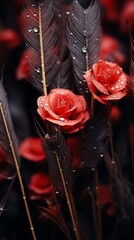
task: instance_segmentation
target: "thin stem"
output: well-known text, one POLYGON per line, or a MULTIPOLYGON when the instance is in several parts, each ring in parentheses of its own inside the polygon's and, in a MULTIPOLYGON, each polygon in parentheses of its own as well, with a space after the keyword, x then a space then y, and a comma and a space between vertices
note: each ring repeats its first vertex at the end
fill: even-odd
POLYGON ((101 214, 100 205, 100 201, 99 186, 99 181, 98 172, 96 168, 95 175, 95 181, 96 189, 95 187, 96 193, 96 205, 98 220, 98 227, 99 229, 98 240, 102 240, 102 223, 101 214))
POLYGON ((55 201, 56 207, 60 215, 61 220, 64 225, 65 231, 66 229, 66 234, 67 236, 66 237, 70 240, 72 239, 69 231, 66 223, 60 208, 59 203, 57 199, 57 197, 53 186, 51 186, 52 190, 53 197, 55 201))
POLYGON ((0 216, 4 210, 7 200, 13 185, 15 180, 15 175, 12 179, 12 180, 9 186, 6 194, 2 200, 0 204, 0 210, 1 208, 0 212, 0 216))
POLYGON ((44 56, 43 43, 43 39, 42 24, 41 9, 40 2, 39 5, 39 32, 40 44, 41 58, 41 62, 42 76, 42 80, 43 88, 44 96, 47 96, 47 88, 46 83, 45 68, 44 56))
POLYGON ((57 153, 56 155, 57 163, 59 170, 63 186, 65 193, 65 195, 66 197, 69 210, 72 223, 75 236, 77 240, 81 240, 81 238, 77 223, 76 222, 75 215, 73 211, 73 207, 71 202, 70 193, 68 191, 64 177, 63 172, 61 167, 60 162, 58 158, 57 153))
POLYGON ((29 221, 30 227, 32 234, 34 240, 37 240, 34 229, 30 213, 27 201, 25 192, 23 183, 22 178, 20 171, 18 162, 14 147, 12 141, 8 127, 4 113, 3 108, 1 102, 0 104, 0 110, 3 120, 6 132, 9 142, 9 143, 11 150, 14 161, 15 166, 16 168, 17 174, 19 181, 22 194, 24 202, 27 215, 29 221))
POLYGON ((92 192, 90 192, 92 206, 92 210, 94 223, 95 228, 96 240, 99 240, 99 236, 98 225, 96 213, 95 200, 94 196, 92 192))

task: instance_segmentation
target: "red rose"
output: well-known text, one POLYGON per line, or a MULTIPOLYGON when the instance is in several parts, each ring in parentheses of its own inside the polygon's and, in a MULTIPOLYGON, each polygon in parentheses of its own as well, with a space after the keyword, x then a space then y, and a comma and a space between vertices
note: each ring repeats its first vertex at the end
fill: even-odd
POLYGON ((37 102, 38 106, 38 107, 37 111, 44 121, 45 120, 49 121, 60 126, 64 133, 73 133, 78 131, 84 127, 84 123, 90 118, 90 116, 87 110, 86 102, 83 96, 77 95, 76 95, 72 92, 70 90, 62 89, 53 89, 48 96, 43 96, 39 97, 37 102))
POLYGON ((45 156, 42 145, 41 140, 38 138, 28 137, 30 138, 27 138, 20 144, 19 149, 19 153, 20 155, 28 160, 35 162, 37 162, 41 161, 45 159, 45 156))
POLYGON ((31 177, 30 185, 29 183, 29 189, 31 193, 31 198, 32 200, 39 199, 39 198, 44 196, 45 197, 49 197, 51 195, 52 191, 50 179, 48 175, 46 174, 42 174, 44 173, 40 172, 35 174, 31 177))
POLYGON ((90 90, 95 99, 104 104, 108 104, 108 100, 118 100, 122 98, 126 95, 127 90, 126 88, 127 82, 129 78, 123 71, 121 67, 120 67, 115 63, 104 61, 100 60, 100 61, 94 64, 92 68, 93 69, 88 70, 84 76, 87 82, 89 90, 90 90))

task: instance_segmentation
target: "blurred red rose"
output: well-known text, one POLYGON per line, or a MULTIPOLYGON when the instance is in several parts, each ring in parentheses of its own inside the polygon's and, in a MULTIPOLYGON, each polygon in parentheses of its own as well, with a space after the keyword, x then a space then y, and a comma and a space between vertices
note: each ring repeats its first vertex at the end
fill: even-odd
POLYGON ((121 117, 122 113, 119 107, 115 105, 113 105, 111 109, 110 116, 110 121, 113 123, 117 122, 121 117))
POLYGON ((127 1, 125 5, 124 5, 119 17, 120 21, 120 22, 121 29, 124 33, 129 31, 128 30, 127 24, 130 25, 133 30, 134 30, 134 1, 127 1))
POLYGON ((71 159, 72 165, 74 169, 80 169, 81 167, 81 143, 79 136, 70 136, 72 137, 68 137, 66 141, 67 141, 67 143, 70 148, 71 155, 71 159))
POLYGON ((30 55, 29 51, 25 51, 22 56, 19 64, 16 71, 16 78, 19 80, 24 80, 25 78, 27 81, 30 75, 29 65, 28 62, 27 58, 31 57, 28 55, 30 55))
POLYGON ((90 118, 90 116, 87 110, 86 102, 83 96, 77 95, 76 95, 72 92, 70 90, 62 89, 53 89, 48 96, 43 96, 38 98, 37 105, 38 103, 38 108, 37 110, 39 114, 42 118, 43 120, 47 120, 51 122, 60 126, 64 133, 73 133, 78 131, 84 127, 84 123, 90 118))
POLYGON ((98 100, 100 102, 104 104, 108 104, 108 101, 111 100, 118 100, 122 98, 126 95, 127 91, 127 86, 126 88, 128 78, 129 78, 123 71, 121 67, 120 67, 115 63, 104 61, 101 60, 99 61, 93 65, 92 69, 88 70, 84 76, 87 82, 89 90, 90 90, 94 98, 98 100))
POLYGON ((31 193, 31 199, 34 200, 39 199, 41 197, 49 197, 51 195, 52 191, 50 179, 48 175, 41 172, 39 172, 35 174, 31 177, 31 179, 28 189, 29 187, 29 189, 31 193))
POLYGON ((120 65, 124 64, 126 60, 126 56, 122 53, 120 49, 121 47, 120 42, 115 38, 109 35, 103 35, 102 38, 100 54, 100 59, 104 60, 105 61, 109 61, 118 63, 120 65))
POLYGON ((36 137, 35 138, 31 137, 26 138, 20 145, 19 148, 19 153, 22 157, 27 159, 28 160, 35 162, 37 162, 41 161, 45 159, 45 155, 43 149, 42 144, 40 139, 36 137))
POLYGON ((116 211, 116 209, 113 197, 112 190, 110 186, 100 185, 99 186, 99 190, 100 204, 101 208, 105 208, 106 212, 106 213, 108 216, 112 216, 115 215, 116 211))
POLYGON ((105 11, 106 18, 111 21, 116 21, 118 18, 118 10, 119 4, 117 0, 100 0, 100 2, 102 5, 105 11))
POLYGON ((5 30, 0 30, 0 43, 4 48, 9 49, 10 49, 18 47, 21 43, 22 39, 21 38, 17 32, 11 29, 3 29, 5 30))

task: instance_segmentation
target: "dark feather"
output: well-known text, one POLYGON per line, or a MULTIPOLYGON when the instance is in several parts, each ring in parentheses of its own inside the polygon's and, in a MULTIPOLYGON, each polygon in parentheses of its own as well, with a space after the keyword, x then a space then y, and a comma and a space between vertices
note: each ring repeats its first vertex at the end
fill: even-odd
POLYGON ((116 201, 119 215, 123 218, 127 220, 125 221, 128 222, 128 219, 132 224, 134 221, 134 198, 131 190, 130 183, 123 177, 120 164, 116 156, 115 157, 115 161, 112 161, 107 151, 105 151, 104 156, 105 163, 107 167, 109 174, 113 183, 113 189, 114 197, 116 201))
POLYGON ((7 155, 8 161, 11 165, 14 165, 14 160, 13 153, 11 148, 11 144, 12 145, 15 152, 16 157, 19 163, 18 146, 17 137, 16 137, 12 121, 11 117, 7 100, 6 94, 1 81, 0 82, 0 145, 7 155))
POLYGON ((66 143, 63 135, 60 129, 55 126, 51 125, 49 125, 49 134, 45 134, 43 130, 38 126, 38 130, 37 130, 42 140, 43 144, 44 151, 48 162, 50 176, 52 183, 52 184, 57 192, 59 192, 60 196, 64 197, 65 195, 65 189, 66 187, 68 192, 72 192, 74 188, 74 181, 75 179, 73 171, 71 164, 71 160, 70 151, 66 143), (60 170, 63 174, 63 180, 62 178, 60 170), (64 182, 66 186, 64 189, 64 182), (50 130, 51 127, 51 132, 50 130))
POLYGON ((64 88, 68 89, 73 90, 74 81, 73 80, 74 76, 73 78, 72 60, 71 59, 70 52, 66 44, 65 37, 65 33, 66 17, 66 13, 65 15, 66 10, 68 7, 67 3, 64 2, 66 1, 60 0, 55 0, 53 6, 55 11, 56 21, 58 29, 58 39, 59 37, 58 43, 58 47, 59 51, 58 56, 58 60, 59 68, 57 74, 56 73, 55 79, 52 83, 51 88, 64 88))
POLYGON ((41 212, 41 217, 42 219, 46 219, 50 221, 55 223, 65 235, 67 238, 68 239, 70 240, 71 238, 70 234, 66 226, 63 221, 64 220, 60 218, 57 213, 52 210, 48 208, 42 207, 38 206, 40 207, 38 207, 41 212))
POLYGON ((66 35, 67 37, 67 43, 71 53, 72 58, 75 77, 75 82, 78 89, 81 94, 83 94, 87 99, 87 94, 89 94, 89 92, 83 76, 87 70, 91 68, 94 63, 98 60, 99 51, 100 47, 100 38, 101 34, 100 25, 100 8, 99 4, 97 0, 91 2, 87 9, 85 9, 81 6, 77 0, 73 0, 71 4, 70 3, 70 8, 66 13, 68 16, 67 27, 67 31, 66 35))
POLYGON ((32 1, 28 1, 24 12, 25 22, 25 31, 24 33, 28 47, 31 52, 29 59, 28 59, 30 67, 32 79, 33 79, 33 85, 42 93, 46 96, 46 88, 50 86, 54 80, 56 75, 59 68, 59 58, 58 53, 59 55, 58 42, 58 27, 55 20, 55 14, 53 6, 54 0, 38 1, 30 0, 32 1))
POLYGON ((131 57, 130 62, 130 75, 132 78, 132 82, 131 80, 133 92, 134 94, 134 37, 130 32, 130 47, 131 45, 130 52, 130 59, 131 57))
POLYGON ((94 118, 90 119, 85 125, 84 131, 81 135, 83 149, 82 160, 83 164, 90 167, 91 168, 96 168, 97 165, 100 160, 103 159, 103 154, 105 149, 108 142, 107 139, 108 135, 108 131, 107 116, 108 116, 106 107, 102 106, 96 114, 94 118))

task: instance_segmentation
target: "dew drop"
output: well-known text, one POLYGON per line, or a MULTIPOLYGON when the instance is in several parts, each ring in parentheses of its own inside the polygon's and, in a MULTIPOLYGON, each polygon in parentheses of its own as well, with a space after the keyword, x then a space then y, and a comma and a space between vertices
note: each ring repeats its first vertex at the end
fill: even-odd
POLYGON ((82 48, 82 52, 85 53, 87 52, 87 48, 85 46, 82 48))
POLYGON ((35 7, 35 4, 32 4, 32 7, 35 7))
POLYGON ((74 174, 76 171, 74 168, 73 170, 74 174))
POLYGON ((87 32, 86 30, 83 30, 83 36, 86 36, 87 32))
POLYGON ((61 18, 61 14, 58 14, 58 17, 61 18))
POLYGON ((59 191, 56 191, 56 194, 59 194, 59 191))
POLYGON ((62 122, 66 122, 65 118, 59 117, 59 120, 62 122))
POLYGON ((116 95, 114 95, 114 98, 116 98, 116 95))
POLYGON ((57 62, 57 65, 61 64, 60 63, 59 59, 57 62))
POLYGON ((34 17, 38 16, 36 15, 38 14, 34 13, 34 17))
POLYGON ((27 18, 31 17, 29 16, 31 15, 27 14, 27 18))
POLYGON ((45 106, 48 106, 48 102, 45 102, 45 106))
POLYGON ((94 146, 93 149, 96 150, 96 146, 94 146))
POLYGON ((102 159, 104 155, 102 154, 100 156, 102 159))
POLYGON ((4 210, 1 206, 0 208, 0 212, 3 212, 4 210))
POLYGON ((120 86, 116 85, 115 88, 118 89, 119 87, 120 86))
POLYGON ((92 167, 91 170, 94 171, 95 171, 95 168, 92 167))
POLYGON ((29 33, 32 32, 32 29, 29 29, 28 31, 29 33))
POLYGON ((77 59, 75 58, 77 57, 73 56, 73 60, 77 59))
POLYGON ((36 34, 38 32, 38 28, 36 27, 35 26, 33 30, 36 34))
POLYGON ((40 69, 39 66, 36 70, 37 73, 40 73, 40 69))
POLYGON ((120 74, 120 71, 117 70, 116 73, 119 74, 120 74))
POLYGON ((119 82, 123 85, 126 83, 123 81, 119 82))
POLYGON ((69 15, 71 13, 68 11, 66 11, 66 14, 69 15))
POLYGON ((71 31, 70 33, 71 37, 73 34, 71 31))

